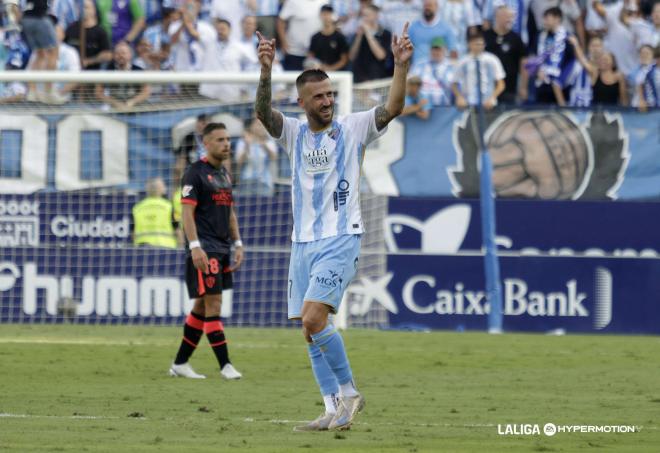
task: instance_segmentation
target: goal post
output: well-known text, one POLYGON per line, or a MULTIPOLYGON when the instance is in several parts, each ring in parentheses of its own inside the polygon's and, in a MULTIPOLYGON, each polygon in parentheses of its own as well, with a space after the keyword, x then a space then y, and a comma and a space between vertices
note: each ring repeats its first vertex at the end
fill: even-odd
MULTIPOLYGON (((156 177, 165 180, 168 198, 175 196, 182 156, 176 152, 193 129, 200 113, 226 124, 232 141, 232 169, 236 179, 236 207, 247 258, 236 276, 234 289, 223 294, 222 314, 234 326, 292 326, 286 315, 287 279, 292 219, 290 204, 290 170, 287 155, 279 149, 276 160, 265 162, 273 180, 268 194, 256 194, 245 189, 243 168, 238 166, 237 152, 249 131, 259 73, 103 72, 0 71, 0 83, 5 87, 35 83, 41 89, 49 82, 58 87, 79 84, 67 103, 60 105, 26 101, 24 97, 0 99, 0 319, 0 323, 16 322, 35 323, 138 324, 168 325, 180 323, 191 307, 183 280, 184 249, 134 247, 131 231, 131 208, 145 196, 145 184, 156 177), (151 98, 136 106, 119 108, 96 98, 95 85, 150 85, 151 98), (215 84, 235 87, 242 94, 230 103, 181 90, 202 84, 215 84)), ((366 228, 357 278, 386 273, 386 256, 382 228, 387 209, 386 197, 368 193, 366 184, 361 196, 366 228)), ((370 106, 369 91, 354 88, 350 72, 329 73, 336 92, 337 114, 344 115, 370 106)), ((303 115, 296 102, 295 83, 298 73, 272 73, 273 105, 288 115, 303 115)), ((350 325, 374 327, 385 324, 388 318, 375 307, 367 316, 343 316, 342 328, 350 325)))

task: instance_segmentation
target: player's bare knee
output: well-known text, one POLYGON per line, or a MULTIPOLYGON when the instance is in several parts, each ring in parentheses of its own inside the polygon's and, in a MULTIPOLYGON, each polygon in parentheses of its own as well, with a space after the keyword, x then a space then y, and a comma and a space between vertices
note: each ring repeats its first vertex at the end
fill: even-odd
POLYGON ((315 334, 321 331, 325 326, 326 322, 325 318, 312 313, 308 315, 304 315, 302 319, 303 325, 303 330, 307 338, 308 335, 311 339, 311 335, 315 334))

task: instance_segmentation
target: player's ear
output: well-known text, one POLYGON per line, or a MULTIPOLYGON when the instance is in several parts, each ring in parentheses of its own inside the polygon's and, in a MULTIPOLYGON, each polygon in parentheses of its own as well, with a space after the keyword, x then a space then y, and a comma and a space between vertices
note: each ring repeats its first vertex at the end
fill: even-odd
POLYGON ((299 107, 304 108, 304 103, 302 98, 298 96, 297 101, 299 107))

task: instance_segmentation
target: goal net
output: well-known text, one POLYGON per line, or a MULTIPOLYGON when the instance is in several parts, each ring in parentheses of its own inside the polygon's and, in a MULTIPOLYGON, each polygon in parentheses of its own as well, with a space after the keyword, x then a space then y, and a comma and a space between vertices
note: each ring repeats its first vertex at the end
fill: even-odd
MULTIPOLYGON (((291 326, 286 315, 287 278, 292 222, 290 203, 290 169, 286 153, 278 149, 274 157, 249 154, 268 140, 253 122, 253 104, 259 75, 149 72, 93 72, 76 73, 4 71, 0 75, 0 227, 0 323, 179 324, 191 307, 183 277, 185 252, 182 247, 136 247, 133 242, 131 210, 145 195, 146 186, 161 178, 167 189, 167 198, 176 200, 182 170, 201 153, 195 138, 195 128, 202 119, 225 122, 232 140, 231 170, 235 180, 236 207, 247 259, 236 275, 234 289, 223 294, 222 315, 234 326, 291 326)), ((357 280, 384 274, 386 269, 383 220, 387 212, 387 198, 373 193, 363 184, 362 203, 366 229, 357 280)), ((354 89, 349 73, 330 74, 337 93, 337 112, 344 114, 376 105, 385 88, 354 89)), ((359 291, 348 291, 337 323, 346 326, 386 326, 387 315, 361 299, 359 291)), ((294 73, 273 74, 273 105, 288 115, 302 115, 296 101, 294 73)))

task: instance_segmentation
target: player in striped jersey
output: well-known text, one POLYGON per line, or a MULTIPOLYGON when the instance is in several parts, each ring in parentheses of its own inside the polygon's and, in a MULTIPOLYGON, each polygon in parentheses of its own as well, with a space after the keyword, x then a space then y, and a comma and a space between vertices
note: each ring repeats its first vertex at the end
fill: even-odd
POLYGON ((326 73, 319 70, 306 70, 297 78, 298 104, 305 111, 306 121, 286 117, 271 107, 271 70, 275 49, 275 39, 267 40, 260 34, 258 52, 261 68, 261 75, 255 106, 257 116, 269 132, 289 154, 292 168, 292 196, 294 223, 289 278, 288 315, 290 319, 301 319, 314 374, 324 399, 326 412, 310 423, 295 428, 301 430, 349 429, 356 414, 364 407, 364 398, 356 389, 342 339, 338 331, 328 321, 329 314, 336 313, 344 291, 356 272, 363 225, 359 206, 359 176, 366 146, 385 132, 387 124, 402 112, 404 104, 406 79, 413 51, 406 23, 400 38, 394 35, 391 46, 395 65, 387 103, 367 111, 334 118, 334 100, 333 89, 326 73))

